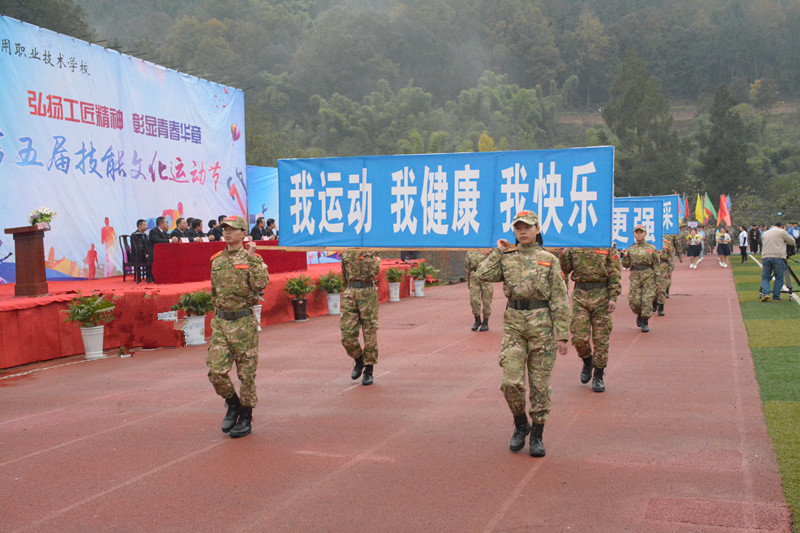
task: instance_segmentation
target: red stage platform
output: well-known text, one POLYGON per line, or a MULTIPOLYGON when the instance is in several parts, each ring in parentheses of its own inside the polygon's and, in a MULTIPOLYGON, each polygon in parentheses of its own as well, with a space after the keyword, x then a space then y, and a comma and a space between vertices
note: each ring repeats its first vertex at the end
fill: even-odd
MULTIPOLYGON (((137 347, 150 348, 179 346, 183 343, 182 332, 175 330, 172 322, 157 320, 157 313, 168 311, 182 293, 202 289, 210 289, 210 281, 175 284, 143 283, 123 282, 121 276, 97 280, 49 282, 50 295, 36 298, 14 298, 14 284, 0 284, 0 369, 84 353, 79 327, 64 320, 69 301, 78 293, 89 294, 96 290, 115 302, 114 320, 106 326, 104 349, 109 350, 124 346, 128 349, 137 347)), ((262 304, 262 326, 294 320, 290 297, 283 291, 287 279, 301 274, 308 275, 316 283, 320 275, 329 271, 340 272, 341 265, 336 263, 307 266, 307 270, 272 274, 262 304)), ((388 287, 383 271, 393 266, 406 270, 412 265, 394 260, 382 260, 378 289, 380 302, 388 300, 388 287)), ((324 293, 316 291, 308 296, 308 315, 312 317, 327 314, 327 301, 324 293)), ((409 280, 406 276, 401 286, 401 298, 410 295, 409 280)), ((206 334, 211 334, 208 315, 206 334)))

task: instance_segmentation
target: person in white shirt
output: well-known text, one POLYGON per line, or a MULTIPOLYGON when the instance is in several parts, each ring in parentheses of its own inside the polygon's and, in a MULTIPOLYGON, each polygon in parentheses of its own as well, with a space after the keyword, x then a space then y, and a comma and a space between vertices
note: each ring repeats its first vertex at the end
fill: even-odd
POLYGON ((741 256, 741 263, 747 262, 747 258, 748 238, 747 231, 744 225, 740 225, 739 228, 740 231, 739 236, 739 244, 741 256))
POLYGON ((724 268, 728 268, 728 258, 730 254, 731 237, 724 226, 719 229, 716 238, 718 258, 720 266, 724 268))

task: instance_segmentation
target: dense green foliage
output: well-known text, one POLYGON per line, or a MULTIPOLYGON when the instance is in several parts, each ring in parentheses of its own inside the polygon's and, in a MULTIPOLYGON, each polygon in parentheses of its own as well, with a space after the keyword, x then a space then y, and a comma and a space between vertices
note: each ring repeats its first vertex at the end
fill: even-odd
POLYGON ((794 210, 800 197, 800 158, 793 106, 780 103, 800 98, 800 0, 506 0, 498 3, 475 0, 155 0, 74 0, 81 10, 68 0, 0 1, 0 12, 86 39, 89 26, 107 46, 173 68, 245 90, 248 164, 274 166, 278 158, 545 148, 613 143, 617 148, 616 191, 618 195, 672 192, 732 194, 736 211, 767 218, 779 205, 794 210), (688 116, 674 117, 678 101, 688 116), (606 125, 596 121, 599 108, 606 125))

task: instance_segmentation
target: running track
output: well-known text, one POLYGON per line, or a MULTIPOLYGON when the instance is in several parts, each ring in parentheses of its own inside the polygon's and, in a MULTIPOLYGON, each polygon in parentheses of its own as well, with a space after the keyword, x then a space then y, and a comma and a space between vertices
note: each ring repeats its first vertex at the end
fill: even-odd
POLYGON ((0 377, 0 531, 21 531, 395 531, 790 532, 791 520, 765 424, 732 276, 709 255, 696 271, 678 263, 665 317, 652 317, 650 334, 639 333, 623 292, 617 309, 605 393, 597 394, 577 380, 581 365, 572 348, 557 360, 552 381, 554 407, 543 436, 548 455, 540 460, 507 451, 513 422, 499 390, 500 370, 496 363, 501 339, 502 291, 498 283, 490 332, 473 334, 465 284, 426 289, 426 297, 381 305, 380 358, 374 386, 364 387, 348 378, 352 365, 340 345, 337 316, 271 326, 260 333, 259 405, 254 414, 254 434, 233 440, 218 430, 225 408, 205 378, 204 347, 158 350, 88 362, 76 357, 5 371, 0 377))

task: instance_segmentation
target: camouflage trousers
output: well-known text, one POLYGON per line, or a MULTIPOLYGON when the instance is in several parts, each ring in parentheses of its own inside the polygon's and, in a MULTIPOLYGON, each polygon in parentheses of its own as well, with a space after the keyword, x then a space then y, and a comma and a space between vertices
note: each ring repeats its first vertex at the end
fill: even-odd
POLYGON ((357 359, 363 355, 364 365, 376 365, 378 357, 377 334, 379 324, 378 317, 378 296, 377 289, 372 287, 358 289, 354 288, 345 288, 341 294, 341 304, 340 327, 342 335, 342 343, 348 355, 353 359, 357 359), (359 342, 359 330, 363 330, 363 339, 364 343, 363 350, 359 342))
POLYGON ((630 284, 628 297, 629 305, 634 314, 640 315, 644 318, 650 318, 652 311, 652 304, 654 300, 656 292, 656 276, 654 270, 649 269, 639 271, 631 270, 630 275, 630 284))
POLYGON ((470 304, 473 316, 478 316, 482 315, 487 318, 491 315, 491 308, 493 296, 493 283, 489 282, 483 282, 475 280, 471 280, 469 286, 470 304), (482 308, 483 313, 480 312, 482 308))
POLYGON ((673 269, 670 268, 668 263, 664 262, 660 262, 660 287, 657 287, 656 294, 656 303, 660 304, 664 304, 666 299, 666 293, 669 289, 671 285, 671 278, 673 269))
POLYGON ((608 363, 609 339, 613 323, 609 307, 608 289, 604 288, 586 290, 575 288, 572 295, 572 317, 570 326, 571 342, 582 359, 592 356, 594 368, 606 368, 608 363))
POLYGON ((243 406, 248 407, 255 407, 257 403, 257 398, 255 381, 258 358, 258 344, 257 327, 254 317, 250 315, 231 321, 216 317, 211 320, 212 336, 206 359, 206 363, 209 369, 208 376, 217 394, 227 399, 232 397, 235 393, 235 389, 228 375, 235 361, 237 374, 241 384, 239 397, 243 406))
POLYGON ((525 375, 527 370, 530 406, 529 413, 534 423, 544 424, 551 409, 550 392, 550 377, 555 361, 557 345, 549 309, 539 309, 526 311, 506 309, 504 316, 504 332, 499 360, 499 364, 503 369, 501 389, 513 416, 525 415, 526 397, 525 375))

